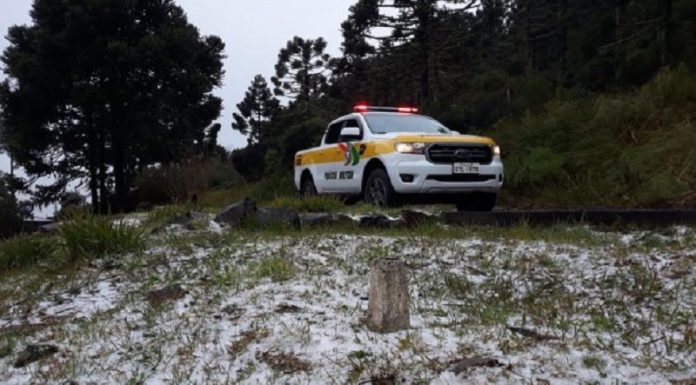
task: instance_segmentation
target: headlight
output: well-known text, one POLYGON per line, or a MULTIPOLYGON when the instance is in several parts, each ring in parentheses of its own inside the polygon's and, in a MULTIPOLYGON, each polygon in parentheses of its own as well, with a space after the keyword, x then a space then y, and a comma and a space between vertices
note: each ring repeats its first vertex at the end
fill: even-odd
POLYGON ((423 154, 426 146, 425 143, 397 143, 395 146, 395 150, 400 153, 407 154, 423 154))
POLYGON ((496 145, 497 146, 493 146, 493 152, 494 156, 499 156, 501 155, 501 151, 500 147, 496 145))

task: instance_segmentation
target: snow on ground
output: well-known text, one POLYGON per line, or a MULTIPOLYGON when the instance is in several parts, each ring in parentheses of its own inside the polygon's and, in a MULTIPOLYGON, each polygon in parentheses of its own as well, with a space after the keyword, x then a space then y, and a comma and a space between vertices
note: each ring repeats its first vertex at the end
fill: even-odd
POLYGON ((696 253, 693 229, 679 228, 660 234, 645 232, 621 233, 586 233, 587 239, 520 239, 465 234, 458 238, 444 237, 320 234, 289 236, 238 234, 214 228, 189 232, 175 226, 149 239, 151 247, 142 255, 124 257, 108 269, 98 263, 68 279, 71 284, 42 286, 32 304, 17 300, 0 304, 0 330, 12 351, 0 359, 0 383, 10 385, 50 383, 107 384, 359 384, 393 375, 405 384, 668 384, 674 380, 696 378, 696 253), (411 305, 411 330, 385 335, 370 332, 361 321, 366 312, 370 260, 386 256, 401 256, 409 265, 411 305), (12 367, 17 353, 30 343, 49 343, 59 346, 60 353, 22 369, 12 367), (453 361, 469 357, 492 357, 503 366, 472 368, 457 375, 449 370, 453 361), (158 304, 147 299, 153 290, 172 288, 185 291, 158 304), (544 338, 531 338, 511 332, 507 326, 525 327, 544 338))

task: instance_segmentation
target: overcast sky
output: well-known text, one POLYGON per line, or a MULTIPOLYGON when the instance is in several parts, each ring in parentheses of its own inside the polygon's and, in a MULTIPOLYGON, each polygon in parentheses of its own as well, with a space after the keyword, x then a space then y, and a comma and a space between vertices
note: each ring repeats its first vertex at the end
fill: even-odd
MULTIPOLYGON (((225 78, 223 87, 215 92, 224 100, 224 109, 220 118, 223 128, 220 134, 219 143, 229 149, 244 146, 247 140, 231 129, 231 116, 255 74, 263 74, 268 79, 273 73, 278 51, 295 35, 307 38, 325 37, 329 44, 327 51, 332 54, 339 54, 341 41, 340 24, 348 16, 348 8, 357 0, 254 0, 250 1, 232 0, 174 0, 187 12, 190 22, 197 26, 204 35, 212 34, 220 36, 226 44, 225 78)), ((29 13, 32 0, 0 0, 0 33, 6 37, 7 29, 13 25, 30 23, 29 13)), ((0 154, 0 170, 5 171, 9 170, 9 162, 6 156, 0 154)), ((8 46, 5 38, 0 41, 0 51, 8 46)))

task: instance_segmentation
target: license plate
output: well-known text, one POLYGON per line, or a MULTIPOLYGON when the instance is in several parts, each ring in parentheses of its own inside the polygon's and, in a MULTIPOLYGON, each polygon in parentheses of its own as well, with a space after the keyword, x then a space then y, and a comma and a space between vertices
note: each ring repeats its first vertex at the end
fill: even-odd
POLYGON ((453 174, 479 174, 479 170, 480 164, 476 163, 454 163, 453 166, 453 174))

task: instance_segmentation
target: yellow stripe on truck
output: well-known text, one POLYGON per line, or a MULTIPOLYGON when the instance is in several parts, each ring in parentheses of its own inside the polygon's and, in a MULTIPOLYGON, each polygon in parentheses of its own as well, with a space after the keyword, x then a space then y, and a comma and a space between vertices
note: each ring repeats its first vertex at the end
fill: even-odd
MULTIPOLYGON (((377 156, 389 154, 395 152, 395 144, 405 142, 412 143, 416 142, 425 143, 452 143, 485 144, 493 147, 495 143, 491 138, 475 137, 460 137, 409 135, 404 135, 394 139, 373 141, 364 143, 359 143, 353 144, 357 147, 365 146, 364 151, 361 151, 361 160, 368 160, 377 156)), ((344 152, 336 145, 324 149, 302 152, 297 155, 295 161, 296 166, 316 165, 319 164, 345 162, 345 157, 344 152)))

